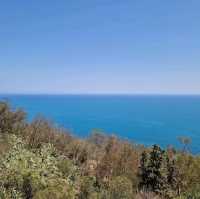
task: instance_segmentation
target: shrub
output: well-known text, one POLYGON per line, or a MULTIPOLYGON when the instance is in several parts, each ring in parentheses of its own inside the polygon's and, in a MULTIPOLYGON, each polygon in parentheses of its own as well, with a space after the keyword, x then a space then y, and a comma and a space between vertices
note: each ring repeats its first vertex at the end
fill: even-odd
POLYGON ((16 110, 11 110, 9 104, 5 102, 0 102, 0 134, 9 134, 13 133, 18 134, 22 132, 20 131, 23 131, 25 127, 25 113, 21 110, 20 109, 16 110))
POLYGON ((98 186, 97 188, 96 184, 96 180, 95 177, 84 176, 83 178, 82 176, 80 187, 80 193, 78 198, 81 199, 92 199, 96 197, 97 197, 98 186))
POLYGON ((110 199, 133 199, 133 192, 132 185, 131 181, 127 178, 122 176, 118 176, 118 177, 113 178, 110 183, 109 190, 110 199))
POLYGON ((42 146, 39 150, 32 152, 34 151, 27 150, 26 145, 21 139, 15 136, 11 136, 10 138, 12 146, 11 150, 2 157, 1 156, 0 169, 0 185, 6 189, 8 193, 14 190, 22 194, 24 198, 32 198, 38 191, 42 191, 50 186, 53 187, 58 185, 61 186, 58 182, 62 182, 63 186, 69 187, 70 180, 64 179, 57 165, 58 159, 55 148, 49 144, 42 146))

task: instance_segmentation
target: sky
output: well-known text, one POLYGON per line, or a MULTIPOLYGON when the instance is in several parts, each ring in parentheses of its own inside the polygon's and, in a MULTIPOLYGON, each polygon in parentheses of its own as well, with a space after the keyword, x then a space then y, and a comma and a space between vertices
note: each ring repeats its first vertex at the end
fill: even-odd
POLYGON ((65 94, 69 93, 76 94, 80 93, 93 94, 103 93, 108 94, 122 93, 127 94, 200 94, 200 0, 168 0, 164 1, 158 0, 67 0, 19 0, 0 0, 0 93, 49 94, 65 94))

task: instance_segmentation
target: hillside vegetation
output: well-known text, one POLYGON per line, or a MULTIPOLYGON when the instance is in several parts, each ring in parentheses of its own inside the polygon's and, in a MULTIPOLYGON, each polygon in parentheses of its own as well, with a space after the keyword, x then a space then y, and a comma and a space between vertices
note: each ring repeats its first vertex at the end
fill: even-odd
POLYGON ((172 198, 179 199, 200 199, 200 157, 192 155, 186 149, 189 140, 182 138, 180 139, 184 145, 182 151, 178 151, 171 147, 164 150, 156 145, 148 148, 122 140, 114 136, 108 136, 98 131, 93 132, 87 139, 81 139, 74 137, 68 132, 55 126, 48 121, 41 117, 37 118, 30 123, 26 122, 26 114, 21 110, 12 110, 7 103, 1 101, 0 106, 0 199, 105 199, 159 199, 164 198, 168 199, 172 198))

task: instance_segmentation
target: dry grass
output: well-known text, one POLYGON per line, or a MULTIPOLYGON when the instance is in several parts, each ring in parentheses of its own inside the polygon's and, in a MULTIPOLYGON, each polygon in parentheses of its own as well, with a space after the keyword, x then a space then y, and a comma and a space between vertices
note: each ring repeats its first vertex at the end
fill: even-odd
POLYGON ((137 194, 135 199, 161 199, 159 196, 154 194, 155 193, 149 192, 141 192, 137 194))

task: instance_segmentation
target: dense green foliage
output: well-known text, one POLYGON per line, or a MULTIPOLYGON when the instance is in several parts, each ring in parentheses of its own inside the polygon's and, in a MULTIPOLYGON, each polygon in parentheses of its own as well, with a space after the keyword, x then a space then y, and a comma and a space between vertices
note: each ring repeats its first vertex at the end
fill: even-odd
POLYGON ((81 139, 73 137, 63 129, 59 129, 43 118, 38 118, 30 123, 26 122, 25 113, 20 110, 11 110, 7 103, 1 102, 0 105, 0 199, 105 199, 139 199, 152 198, 200 199, 200 157, 190 154, 187 149, 189 143, 188 139, 181 138, 180 141, 184 144, 182 152, 171 148, 164 150, 155 145, 150 148, 146 148, 142 146, 131 143, 125 140, 121 140, 114 136, 107 136, 97 130, 93 132, 89 138, 85 139, 81 139))

